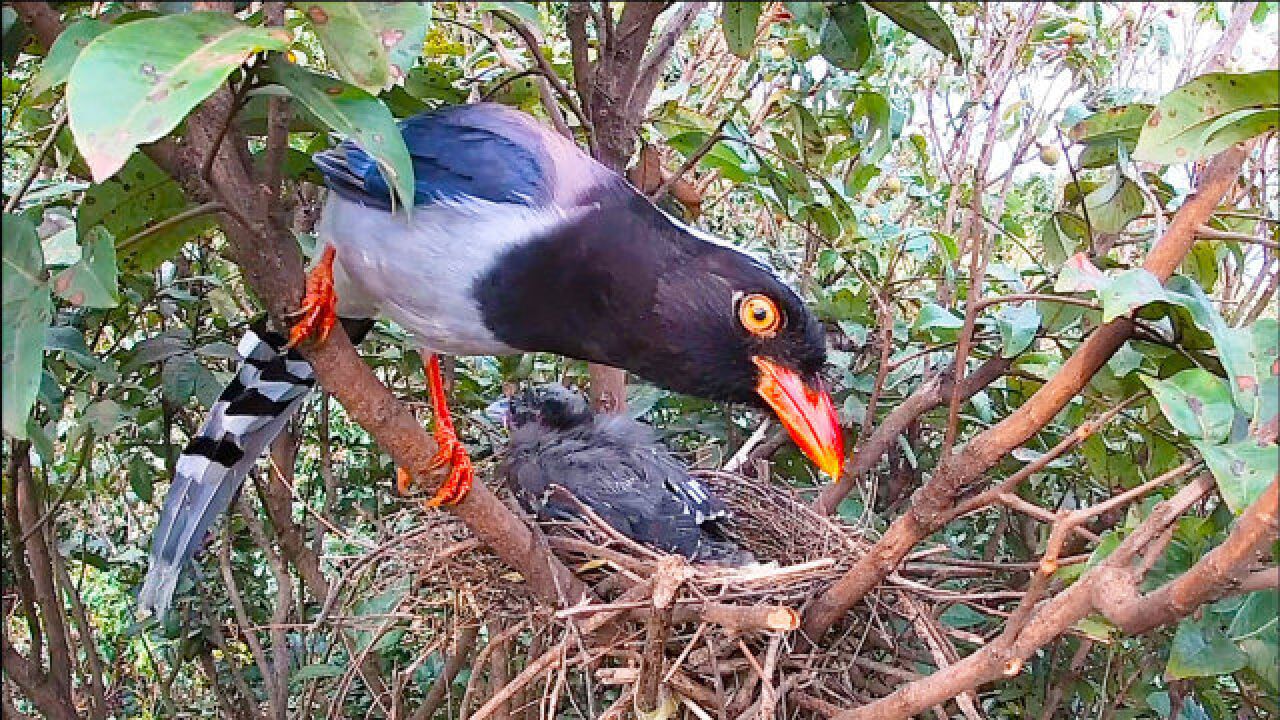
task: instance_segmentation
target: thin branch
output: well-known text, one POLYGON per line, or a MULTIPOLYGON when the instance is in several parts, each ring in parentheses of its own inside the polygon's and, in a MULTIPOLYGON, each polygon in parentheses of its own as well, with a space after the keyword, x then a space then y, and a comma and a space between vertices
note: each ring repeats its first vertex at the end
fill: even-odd
POLYGON ((70 114, 64 109, 50 131, 47 137, 31 161, 26 173, 4 206, 4 214, 13 213, 43 166, 43 160, 55 143, 59 134, 66 125, 70 114))
POLYGON ((578 119, 581 125, 588 133, 591 148, 595 146, 592 127, 581 105, 577 102, 541 51, 539 42, 530 29, 513 13, 499 8, 490 11, 515 31, 522 39, 542 74, 578 119))

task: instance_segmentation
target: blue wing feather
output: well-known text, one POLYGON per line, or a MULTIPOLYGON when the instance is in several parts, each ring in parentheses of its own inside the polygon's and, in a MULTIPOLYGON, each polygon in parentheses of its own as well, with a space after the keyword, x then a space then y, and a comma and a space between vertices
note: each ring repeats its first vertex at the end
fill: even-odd
MULTIPOLYGON (((544 128, 517 111, 494 104, 454 105, 407 119, 399 124, 412 160, 415 179, 415 206, 422 207, 438 203, 471 199, 539 206, 551 203, 553 166, 543 140, 544 128)), ((347 199, 387 211, 392 209, 391 191, 373 158, 352 141, 347 141, 313 157, 330 188, 347 199)))

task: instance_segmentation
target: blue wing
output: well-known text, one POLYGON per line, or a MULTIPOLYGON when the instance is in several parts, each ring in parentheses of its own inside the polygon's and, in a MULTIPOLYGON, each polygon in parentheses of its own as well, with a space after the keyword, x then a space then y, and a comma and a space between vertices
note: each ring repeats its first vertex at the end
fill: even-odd
MULTIPOLYGON (((520 112, 496 104, 455 105, 415 116, 399 123, 412 160, 415 182, 414 206, 479 199, 494 202, 541 206, 551 203, 554 169, 543 135, 547 130, 520 112)), ((350 140, 312 157, 332 190, 348 200, 387 211, 392 209, 391 191, 372 157, 350 140)))

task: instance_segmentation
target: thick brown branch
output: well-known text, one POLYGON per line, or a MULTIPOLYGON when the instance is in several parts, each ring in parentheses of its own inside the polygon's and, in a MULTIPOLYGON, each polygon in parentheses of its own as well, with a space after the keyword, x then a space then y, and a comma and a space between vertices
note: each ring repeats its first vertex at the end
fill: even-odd
MULTIPOLYGON (((1004 677, 1012 677, 1021 671, 1025 659, 1056 638, 1095 608, 1094 601, 1100 584, 1105 582, 1111 570, 1130 562, 1151 545, 1151 540, 1173 524, 1181 514, 1212 490, 1213 478, 1206 474, 1189 483, 1170 499, 1159 504, 1139 527, 1122 542, 1105 563, 1089 571, 1068 589, 1039 605, 1019 632, 1003 634, 978 651, 945 670, 910 683, 878 701, 835 715, 836 720, 883 720, 910 717, 961 693, 1004 677)), ((1276 530, 1276 486, 1275 482, 1241 518, 1224 544, 1210 553, 1234 557, 1241 555, 1240 549, 1256 541, 1259 531, 1274 539, 1276 530)), ((1196 566, 1209 560, 1209 554, 1196 566)), ((1239 592, 1238 587, 1225 594, 1239 592)))
MULTIPOLYGON (((840 617, 892 572, 915 544, 941 527, 959 491, 975 481, 1007 454, 1041 430, 1073 398, 1132 333, 1133 321, 1123 316, 1097 329, 1069 356, 1058 374, 1045 383, 1030 399, 1001 422, 972 439, 961 452, 950 455, 937 467, 931 480, 914 495, 910 509, 890 526, 879 542, 842 577, 810 605, 802 627, 811 640, 819 639, 840 617)), ((1202 175, 1196 192, 1181 206, 1161 239, 1155 244, 1142 267, 1163 281, 1169 277, 1189 251, 1195 240, 1195 229, 1212 215, 1219 201, 1235 181, 1246 155, 1246 149, 1237 145, 1212 159, 1202 175)))
POLYGON ((33 477, 28 454, 25 450, 15 461, 15 474, 9 480, 17 485, 17 512, 22 525, 25 543, 27 566, 34 584, 35 598, 42 619, 49 652, 49 677, 52 685, 69 698, 72 687, 71 676, 73 667, 70 642, 63 608, 54 582, 52 553, 58 550, 50 547, 44 530, 33 531, 42 513, 43 503, 33 477))
POLYGON ((3 651, 3 670, 32 702, 41 713, 51 720, 75 720, 80 717, 69 697, 58 689, 52 679, 39 671, 30 660, 8 645, 5 637, 3 651))
POLYGON ((1093 598, 1094 605, 1114 624, 1128 634, 1141 634, 1184 618, 1203 604, 1242 591, 1252 565, 1280 533, 1280 519, 1277 514, 1277 482, 1273 482, 1263 494, 1238 520, 1227 540, 1203 557, 1185 573, 1154 591, 1142 595, 1137 589, 1142 579, 1130 566, 1106 567, 1097 583, 1093 598))

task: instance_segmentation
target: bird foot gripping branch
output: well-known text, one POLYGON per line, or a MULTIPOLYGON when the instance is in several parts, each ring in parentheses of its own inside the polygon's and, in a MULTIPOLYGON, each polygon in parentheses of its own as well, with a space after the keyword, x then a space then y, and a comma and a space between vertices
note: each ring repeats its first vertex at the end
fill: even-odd
MULTIPOLYGON (((457 504, 463 500, 471 489, 474 479, 474 472, 470 458, 465 448, 457 437, 445 395, 442 375, 438 355, 432 354, 427 362, 427 372, 436 424, 434 434, 438 449, 429 466, 429 470, 434 470, 447 466, 451 467, 449 475, 433 496, 424 503, 430 507, 457 504)), ((416 480, 411 472, 403 468, 397 468, 396 490, 402 497, 411 497, 417 494, 416 480)))
POLYGON ((336 312, 338 297, 334 287, 333 264, 336 254, 335 246, 327 245, 318 263, 308 274, 305 295, 301 306, 293 316, 298 318, 296 324, 292 327, 286 349, 291 349, 307 338, 314 337, 319 342, 325 341, 337 319, 336 312))
MULTIPOLYGON (((428 468, 433 471, 446 466, 450 466, 450 474, 433 497, 425 502, 432 507, 456 504, 464 498, 472 486, 474 474, 469 456, 457 437, 445 396, 438 356, 433 354, 428 361, 428 375, 436 424, 434 436, 439 448, 428 468)), ((337 294, 334 287, 333 268, 336 252, 335 247, 329 244, 324 250, 317 265, 308 274, 305 295, 301 306, 294 316, 299 318, 292 328, 286 348, 292 348, 310 337, 321 344, 325 341, 337 320, 337 294)), ((414 475, 403 468, 397 468, 396 491, 407 498, 416 494, 414 475)))

